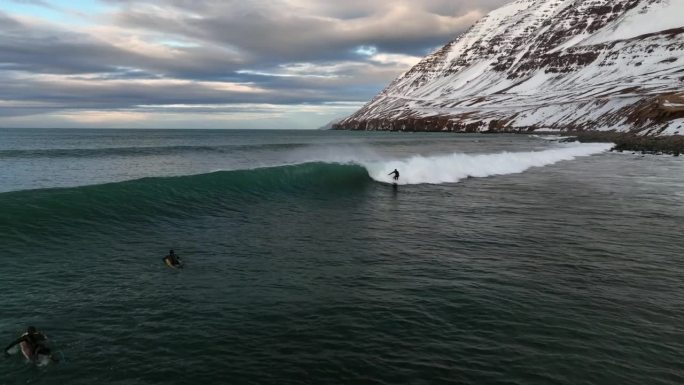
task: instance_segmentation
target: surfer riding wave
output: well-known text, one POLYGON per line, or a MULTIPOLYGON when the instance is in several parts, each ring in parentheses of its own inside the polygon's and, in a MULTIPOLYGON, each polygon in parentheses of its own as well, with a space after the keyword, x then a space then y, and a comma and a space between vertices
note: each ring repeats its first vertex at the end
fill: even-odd
POLYGON ((557 144, 550 148, 539 151, 531 151, 487 153, 459 153, 443 154, 427 156, 417 155, 401 159, 396 159, 358 162, 368 171, 368 175, 374 180, 380 182, 388 182, 387 175, 393 175, 393 183, 399 183, 403 185, 455 183, 470 177, 482 178, 491 176, 521 173, 531 168, 548 166, 563 161, 568 161, 609 151, 614 145, 610 143, 570 143, 568 144, 557 144), (401 181, 399 181, 399 168, 402 168, 401 181), (395 169, 390 173, 386 175, 386 169, 395 169))
POLYGON ((397 169, 395 169, 395 170, 389 173, 388 175, 392 175, 394 174, 393 180, 396 181, 398 181, 400 175, 397 169))

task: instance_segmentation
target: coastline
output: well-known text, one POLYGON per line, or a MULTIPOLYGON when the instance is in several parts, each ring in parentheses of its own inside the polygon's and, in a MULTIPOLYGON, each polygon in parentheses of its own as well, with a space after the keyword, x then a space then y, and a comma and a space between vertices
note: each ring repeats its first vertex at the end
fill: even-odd
POLYGON ((399 130, 394 124, 385 124, 383 129, 363 129, 364 125, 346 126, 338 123, 333 125, 330 130, 408 132, 450 132, 455 134, 466 133, 479 133, 488 135, 505 134, 523 134, 527 135, 534 134, 572 136, 564 141, 577 141, 585 143, 611 142, 616 145, 611 151, 623 152, 630 151, 653 154, 667 154, 677 156, 684 153, 684 135, 652 136, 645 136, 627 132, 605 131, 549 130, 524 128, 514 129, 497 129, 485 131, 479 131, 477 127, 466 127, 456 130, 436 130, 425 124, 415 126, 415 129, 406 129, 410 125, 402 124, 399 130))
POLYGON ((630 133, 615 132, 609 131, 582 131, 580 132, 563 132, 563 135, 569 135, 574 136, 574 140, 584 143, 605 142, 612 142, 616 146, 610 151, 615 151, 619 152, 628 151, 640 152, 643 154, 667 154, 677 156, 684 153, 684 135, 658 136, 641 136, 630 133))

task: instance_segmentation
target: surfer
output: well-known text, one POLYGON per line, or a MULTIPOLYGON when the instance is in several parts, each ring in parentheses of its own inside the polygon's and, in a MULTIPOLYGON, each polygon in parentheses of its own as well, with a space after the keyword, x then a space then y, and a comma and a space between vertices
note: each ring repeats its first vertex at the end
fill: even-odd
POLYGON ((395 174, 394 175, 393 180, 398 182, 399 176, 400 175, 397 169, 394 170, 394 171, 388 174, 389 175, 395 174))
POLYGON ((163 258, 164 262, 171 267, 176 267, 180 268, 182 267, 182 263, 180 259, 175 253, 174 250, 170 250, 168 255, 163 258))
POLYGON ((20 345, 21 350, 25 357, 33 362, 37 362, 40 356, 48 357, 53 362, 58 362, 58 359, 52 354, 50 349, 45 344, 47 337, 42 333, 37 331, 35 327, 29 326, 24 334, 5 348, 4 352, 8 355, 10 349, 17 345, 20 345))

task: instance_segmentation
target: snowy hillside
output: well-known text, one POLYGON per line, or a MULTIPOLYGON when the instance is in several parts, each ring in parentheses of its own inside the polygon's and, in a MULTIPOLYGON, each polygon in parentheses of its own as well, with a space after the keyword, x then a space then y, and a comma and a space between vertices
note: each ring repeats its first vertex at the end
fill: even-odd
POLYGON ((334 126, 339 129, 384 130, 510 131, 542 129, 581 130, 615 130, 657 135, 684 134, 684 0, 518 0, 491 13, 474 25, 469 31, 426 58, 392 83, 361 110, 334 126))

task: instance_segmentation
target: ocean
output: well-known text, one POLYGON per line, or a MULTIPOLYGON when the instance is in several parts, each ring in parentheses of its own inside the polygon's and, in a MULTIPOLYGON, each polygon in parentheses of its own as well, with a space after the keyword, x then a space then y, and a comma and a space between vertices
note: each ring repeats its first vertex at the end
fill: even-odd
POLYGON ((569 384, 684 384, 684 158, 608 152, 609 144, 560 143, 545 136, 419 133, 257 130, 74 130, 0 129, 0 345, 9 344, 31 324, 45 333, 61 362, 39 368, 17 355, 0 358, 0 384, 569 384), (161 259, 172 248, 187 263, 183 270, 167 269, 161 259), (401 173, 396 187, 387 174, 396 169, 401 173))

